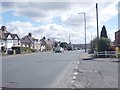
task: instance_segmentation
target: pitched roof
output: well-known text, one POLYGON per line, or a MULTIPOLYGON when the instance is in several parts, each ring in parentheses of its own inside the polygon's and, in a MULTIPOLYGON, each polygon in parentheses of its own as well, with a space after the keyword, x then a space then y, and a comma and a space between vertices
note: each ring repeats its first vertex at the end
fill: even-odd
POLYGON ((33 42, 37 41, 39 40, 33 37, 30 37, 28 36, 29 39, 33 42))
POLYGON ((20 39, 21 43, 25 43, 28 44, 32 43, 32 42, 27 35, 25 36, 20 39))
POLYGON ((119 30, 114 33, 120 33, 120 30, 119 30))
MULTIPOLYGON (((4 28, 4 32, 1 28, 0 31, 0 39, 7 39, 10 34, 11 37, 13 41, 15 38, 16 36, 18 41, 19 40, 20 40, 19 36, 17 34, 13 34, 8 31, 5 29, 4 28)), ((4 27, 5 27, 5 26, 4 25, 4 27)))
POLYGON ((17 34, 11 34, 12 39, 15 39, 15 37, 19 38, 16 40, 20 40, 20 39, 17 34))
POLYGON ((11 36, 12 40, 14 40, 16 36, 18 41, 19 39, 20 41, 20 39, 17 34, 5 33, 3 33, 1 39, 7 39, 9 35, 11 36))
POLYGON ((36 41, 38 41, 38 39, 33 38, 35 37, 30 37, 27 35, 21 38, 21 43, 30 44, 31 44, 36 41))
POLYGON ((42 45, 47 45, 48 46, 54 44, 50 41, 48 40, 46 40, 42 38, 41 40, 40 40, 42 45))
POLYGON ((7 39, 8 35, 10 35, 10 33, 4 33, 3 35, 3 39, 7 39))
POLYGON ((47 44, 44 38, 43 38, 39 40, 41 41, 41 45, 47 45, 47 44))

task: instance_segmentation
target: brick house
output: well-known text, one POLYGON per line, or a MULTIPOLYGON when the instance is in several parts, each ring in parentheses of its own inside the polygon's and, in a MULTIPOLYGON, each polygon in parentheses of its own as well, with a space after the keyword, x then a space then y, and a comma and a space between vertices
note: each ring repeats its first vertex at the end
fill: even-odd
POLYGON ((31 33, 27 33, 29 34, 27 35, 23 37, 22 37, 20 41, 21 41, 21 47, 30 47, 28 48, 33 49, 39 51, 40 49, 40 45, 41 47, 39 40, 31 36, 33 35, 31 33))
POLYGON ((41 46, 41 50, 39 51, 49 51, 53 49, 53 43, 50 39, 46 39, 44 36, 41 40, 40 38, 41 46))
POLYGON ((120 46, 120 30, 119 30, 115 32, 115 45, 120 46))

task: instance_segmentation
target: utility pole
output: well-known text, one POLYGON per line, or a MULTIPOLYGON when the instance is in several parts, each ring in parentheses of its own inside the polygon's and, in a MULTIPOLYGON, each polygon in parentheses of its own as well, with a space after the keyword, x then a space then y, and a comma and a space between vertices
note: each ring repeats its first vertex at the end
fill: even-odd
POLYGON ((92 31, 91 33, 91 51, 93 47, 92 46, 93 46, 92 43, 93 45, 92 41, 93 43, 92 38, 92 31))
POLYGON ((86 14, 84 12, 84 23, 85 35, 85 53, 86 51, 86 14))
POLYGON ((97 42, 99 39, 99 35, 98 22, 98 3, 96 3, 96 14, 97 26, 97 42))

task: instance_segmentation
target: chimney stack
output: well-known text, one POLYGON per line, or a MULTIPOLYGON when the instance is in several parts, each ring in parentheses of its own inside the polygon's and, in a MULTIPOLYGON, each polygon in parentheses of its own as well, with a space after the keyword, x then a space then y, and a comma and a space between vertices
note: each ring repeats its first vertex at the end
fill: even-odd
POLYGON ((6 27, 5 26, 1 26, 1 30, 4 32, 6 29, 6 27))
POLYGON ((47 38, 43 37, 44 40, 47 38))
POLYGON ((32 37, 32 34, 30 33, 27 34, 29 35, 27 36, 32 37))

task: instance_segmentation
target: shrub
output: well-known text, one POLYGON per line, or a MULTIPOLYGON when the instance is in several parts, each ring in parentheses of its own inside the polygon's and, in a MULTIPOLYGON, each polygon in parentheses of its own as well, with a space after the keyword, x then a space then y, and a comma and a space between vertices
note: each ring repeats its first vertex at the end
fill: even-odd
POLYGON ((118 57, 120 60, 120 50, 118 50, 117 53, 116 57, 117 55, 117 59, 118 57))
POLYGON ((98 51, 108 51, 110 46, 110 41, 111 43, 110 39, 106 38, 103 38, 103 37, 99 39, 98 44, 98 51))
POLYGON ((32 50, 28 47, 21 47, 21 52, 24 53, 30 53, 31 51, 32 50))
POLYGON ((31 52, 36 52, 36 50, 32 49, 31 48, 31 52))

